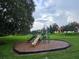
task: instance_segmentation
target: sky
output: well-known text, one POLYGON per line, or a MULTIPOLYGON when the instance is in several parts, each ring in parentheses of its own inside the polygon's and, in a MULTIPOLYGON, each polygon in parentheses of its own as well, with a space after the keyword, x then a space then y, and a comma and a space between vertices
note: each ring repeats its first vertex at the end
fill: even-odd
POLYGON ((33 25, 33 29, 32 27, 31 31, 41 29, 46 26, 47 27, 48 27, 53 24, 56 23, 60 26, 62 26, 72 22, 74 22, 74 21, 79 23, 79 0, 34 0, 35 6, 36 4, 35 8, 35 12, 33 14, 34 20, 35 18, 33 25))

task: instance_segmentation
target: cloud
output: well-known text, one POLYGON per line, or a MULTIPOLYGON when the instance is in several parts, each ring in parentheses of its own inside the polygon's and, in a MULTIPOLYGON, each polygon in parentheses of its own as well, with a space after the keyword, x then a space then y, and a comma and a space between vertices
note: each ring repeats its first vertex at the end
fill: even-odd
POLYGON ((36 29, 38 29, 38 27, 42 28, 37 24, 40 24, 43 28, 45 23, 46 24, 48 24, 45 26, 48 26, 54 23, 56 23, 60 26, 66 25, 67 24, 71 22, 75 22, 73 21, 78 22, 79 22, 79 0, 34 0, 34 1, 36 5, 35 9, 36 7, 36 9, 33 15, 35 19, 35 21, 33 27, 34 31, 36 29))
POLYGON ((58 2, 56 4, 56 8, 59 9, 72 10, 79 10, 79 0, 58 0, 58 2))
POLYGON ((44 2, 44 6, 45 8, 55 5, 56 1, 57 0, 45 0, 44 2))
POLYGON ((38 30, 43 28, 43 23, 39 22, 34 22, 33 27, 31 30, 31 31, 38 30))
POLYGON ((57 0, 34 0, 36 6, 35 9, 35 13, 34 11, 33 15, 35 19, 39 17, 41 17, 42 14, 50 13, 54 13, 55 11, 55 1, 57 0))
POLYGON ((57 0, 34 0, 36 7, 36 8, 41 9, 42 9, 55 5, 56 1, 57 0))
POLYGON ((55 14, 58 14, 58 17, 57 15, 53 16, 55 17, 55 22, 60 26, 67 25, 69 23, 74 22, 78 22, 79 24, 79 16, 76 12, 65 10, 60 9, 62 10, 57 10, 55 14))
POLYGON ((39 18, 35 19, 35 21, 33 25, 33 29, 32 27, 31 31, 41 29, 44 27, 48 27, 54 23, 55 23, 54 19, 52 15, 48 15, 44 14, 40 17, 42 18, 39 18))
POLYGON ((72 12, 68 11, 66 12, 67 20, 68 23, 74 22, 78 22, 79 24, 79 16, 76 14, 72 12))

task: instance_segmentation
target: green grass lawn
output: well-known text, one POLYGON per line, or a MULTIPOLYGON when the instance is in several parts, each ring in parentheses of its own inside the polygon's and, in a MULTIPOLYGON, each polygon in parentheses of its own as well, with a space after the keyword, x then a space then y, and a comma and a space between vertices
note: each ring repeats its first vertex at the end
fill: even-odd
POLYGON ((9 35, 11 36, 0 37, 0 40, 3 40, 7 42, 6 44, 2 45, 0 45, 0 59, 79 59, 79 34, 71 34, 73 33, 69 34, 65 34, 59 33, 61 34, 49 34, 48 37, 50 41, 51 39, 54 40, 52 39, 59 40, 63 40, 69 42, 71 45, 71 47, 67 49, 58 51, 46 52, 46 53, 32 54, 26 55, 28 54, 20 55, 16 54, 12 49, 14 42, 25 41, 26 41, 32 37, 32 35, 20 36, 13 36, 9 35))

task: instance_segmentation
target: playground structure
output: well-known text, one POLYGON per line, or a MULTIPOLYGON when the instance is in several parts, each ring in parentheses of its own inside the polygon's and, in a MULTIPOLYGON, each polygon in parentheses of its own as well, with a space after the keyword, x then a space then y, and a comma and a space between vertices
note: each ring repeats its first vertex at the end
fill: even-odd
POLYGON ((42 35, 38 35, 34 38, 35 39, 30 41, 24 42, 16 43, 13 48, 14 51, 19 54, 30 54, 34 53, 47 52, 51 51, 62 50, 67 48, 71 46, 70 45, 68 42, 55 40, 42 40, 44 39, 40 40, 41 36, 42 35))
POLYGON ((32 41, 32 46, 36 46, 36 45, 38 42, 41 36, 42 35, 37 35, 37 36, 33 42, 32 41))
POLYGON ((67 48, 71 46, 70 45, 68 42, 57 40, 49 40, 48 37, 47 33, 48 35, 47 28, 46 26, 45 26, 43 31, 40 33, 39 33, 30 40, 26 42, 24 42, 16 43, 13 48, 14 51, 19 54, 30 54, 35 53, 46 52, 51 51, 62 50, 67 48))

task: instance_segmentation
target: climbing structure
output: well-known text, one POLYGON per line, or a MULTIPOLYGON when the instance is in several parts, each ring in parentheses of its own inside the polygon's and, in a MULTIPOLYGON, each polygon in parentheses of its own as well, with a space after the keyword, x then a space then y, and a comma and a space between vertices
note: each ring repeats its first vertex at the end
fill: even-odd
POLYGON ((40 40, 41 35, 37 35, 34 39, 34 40, 29 41, 25 42, 16 43, 13 48, 14 51, 19 54, 30 54, 35 53, 46 52, 60 50, 65 49, 71 46, 70 45, 68 42, 55 40, 40 40))

